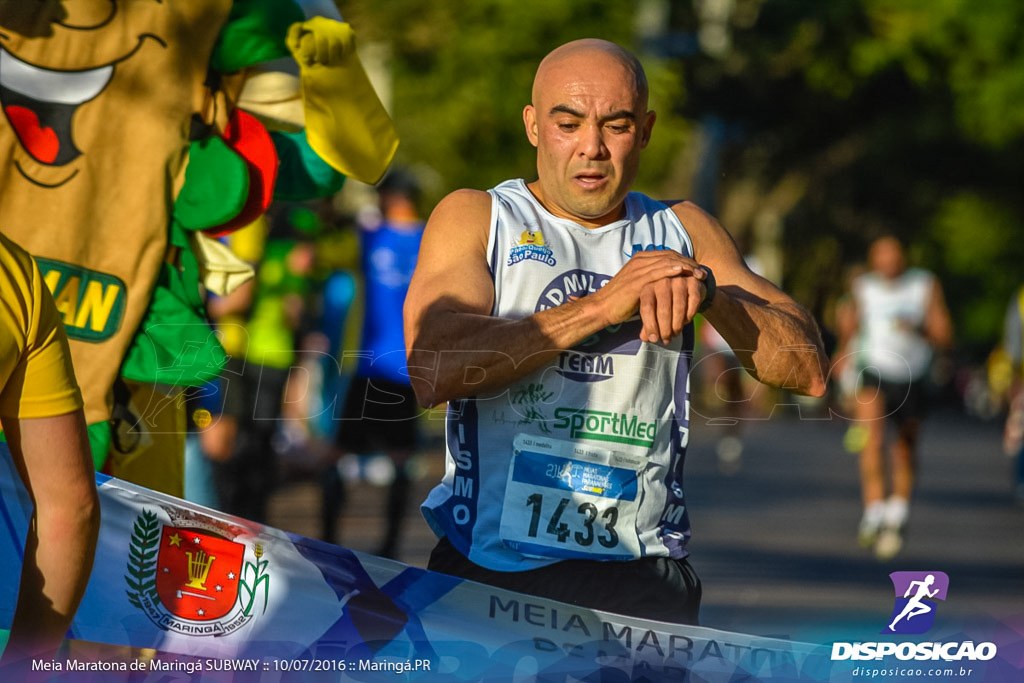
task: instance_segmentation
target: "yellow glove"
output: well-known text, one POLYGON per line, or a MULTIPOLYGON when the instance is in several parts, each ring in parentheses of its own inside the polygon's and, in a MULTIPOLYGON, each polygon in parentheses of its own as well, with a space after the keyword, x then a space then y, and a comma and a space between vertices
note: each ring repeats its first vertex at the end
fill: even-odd
POLYGON ((305 22, 294 24, 290 27, 286 40, 289 48, 301 68, 315 65, 328 66, 339 66, 351 55, 355 53, 355 35, 349 24, 328 19, 319 15, 305 22))
POLYGON ((397 149, 398 139, 393 123, 374 90, 359 59, 355 48, 354 33, 349 25, 322 17, 315 17, 309 20, 291 25, 287 37, 287 45, 300 67, 307 139, 313 150, 330 165, 343 174, 368 184, 375 184, 384 175, 397 149))

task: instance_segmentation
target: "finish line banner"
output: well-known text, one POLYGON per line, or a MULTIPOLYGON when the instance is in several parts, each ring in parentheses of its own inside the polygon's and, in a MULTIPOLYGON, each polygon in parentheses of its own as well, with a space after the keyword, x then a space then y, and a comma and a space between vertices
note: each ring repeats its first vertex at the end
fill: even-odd
MULTIPOLYGON (((237 518, 98 474, 103 521, 92 575, 71 631, 72 639, 159 651, 151 661, 81 661, 73 656, 38 664, 62 680, 123 680, 108 672, 125 671, 124 680, 239 681, 490 681, 543 680, 834 681, 850 679, 850 662, 832 662, 830 647, 627 618, 500 590, 352 551, 237 518)), ((13 616, 25 534, 32 509, 4 443, 0 457, 0 628, 9 628, 13 616)))

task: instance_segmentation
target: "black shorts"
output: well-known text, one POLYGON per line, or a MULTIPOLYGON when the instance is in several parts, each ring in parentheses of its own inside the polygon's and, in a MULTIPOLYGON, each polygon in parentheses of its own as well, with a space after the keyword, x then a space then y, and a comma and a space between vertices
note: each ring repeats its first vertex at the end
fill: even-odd
POLYGON ((893 419, 896 423, 901 424, 909 420, 919 420, 924 418, 927 412, 927 396, 923 380, 919 380, 907 382, 894 382, 881 378, 872 368, 866 368, 861 374, 861 391, 877 390, 884 398, 884 413, 886 417, 893 419))
POLYGON ((702 589, 700 580, 686 559, 674 559, 667 557, 650 557, 627 561, 565 560, 541 568, 518 572, 501 572, 489 570, 472 563, 456 549, 447 538, 442 538, 432 551, 428 564, 430 570, 522 593, 551 599, 581 607, 634 617, 680 624, 698 625, 702 589))
POLYGON ((273 430, 281 416, 282 397, 289 375, 289 370, 260 365, 230 357, 219 379, 222 414, 235 418, 241 425, 255 425, 262 430, 273 430))
POLYGON ((352 379, 347 394, 341 421, 338 426, 336 444, 342 450, 358 454, 371 454, 388 450, 412 450, 416 448, 417 434, 416 422, 421 411, 411 387, 382 379, 371 379, 357 376, 352 379))

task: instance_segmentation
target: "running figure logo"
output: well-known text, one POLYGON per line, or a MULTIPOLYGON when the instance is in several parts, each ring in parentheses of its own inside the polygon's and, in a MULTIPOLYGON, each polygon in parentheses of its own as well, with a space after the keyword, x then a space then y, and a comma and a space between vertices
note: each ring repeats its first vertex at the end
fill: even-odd
POLYGON ((903 571, 890 574, 896 597, 893 611, 888 626, 880 633, 921 634, 929 630, 934 622, 936 606, 935 600, 945 600, 948 588, 949 578, 945 573, 937 571, 919 572, 903 571))

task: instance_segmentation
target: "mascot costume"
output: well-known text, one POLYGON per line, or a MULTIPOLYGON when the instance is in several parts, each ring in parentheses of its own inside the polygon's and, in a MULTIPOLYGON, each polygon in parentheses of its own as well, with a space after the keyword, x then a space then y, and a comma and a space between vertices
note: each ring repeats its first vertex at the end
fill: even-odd
POLYGON ((252 276, 252 268, 217 239, 258 219, 273 199, 307 199, 335 194, 346 176, 373 184, 383 176, 397 148, 397 136, 358 59, 351 30, 331 3, 284 0, 0 0, 0 230, 34 255, 55 298, 71 341, 74 366, 84 393, 95 466, 111 475, 181 497, 185 424, 181 388, 202 385, 220 374, 226 355, 205 317, 203 291, 226 294, 252 276))

